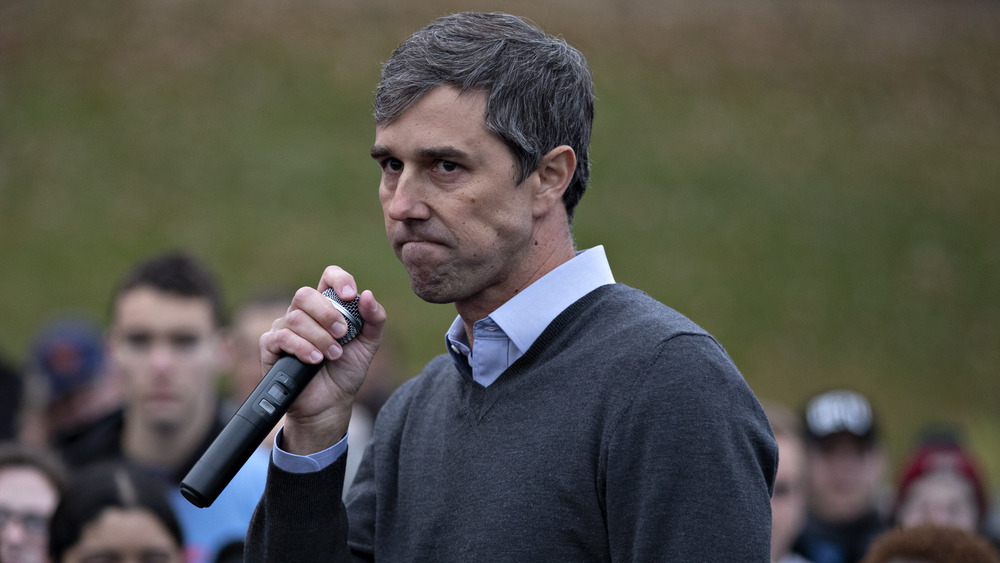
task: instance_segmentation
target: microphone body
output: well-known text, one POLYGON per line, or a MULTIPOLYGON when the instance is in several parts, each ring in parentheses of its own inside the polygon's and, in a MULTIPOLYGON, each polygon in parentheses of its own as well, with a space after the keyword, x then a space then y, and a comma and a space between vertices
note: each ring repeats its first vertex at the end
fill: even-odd
MULTIPOLYGON (((210 506, 229 483, 284 415, 301 392, 324 364, 305 364, 293 356, 283 356, 276 362, 182 481, 180 487, 182 495, 195 506, 202 508, 210 506)), ((349 303, 343 302, 331 288, 322 293, 341 311, 348 326, 348 333, 338 341, 342 346, 357 336, 364 324, 358 309, 359 296, 349 303)))

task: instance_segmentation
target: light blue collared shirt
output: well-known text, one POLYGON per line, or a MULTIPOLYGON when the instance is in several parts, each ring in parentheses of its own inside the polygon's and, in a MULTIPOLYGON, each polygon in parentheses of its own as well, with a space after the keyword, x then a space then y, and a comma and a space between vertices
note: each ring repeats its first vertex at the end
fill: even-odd
POLYGON ((455 361, 460 364, 467 360, 472 370, 474 380, 485 387, 491 384, 515 361, 526 352, 549 324, 563 311, 576 301, 600 286, 615 283, 603 246, 598 246, 579 253, 535 282, 484 318, 473 324, 474 343, 471 352, 461 318, 457 316, 446 336, 449 351, 455 361))
MULTIPOLYGON (((446 335, 446 341, 453 360, 459 365, 467 361, 472 369, 474 381, 485 387, 491 384, 515 361, 524 354, 552 321, 571 304, 600 286, 615 283, 603 246, 598 246, 578 252, 574 258, 555 268, 494 311, 473 325, 474 344, 470 351, 461 317, 456 317, 446 335)), ((283 428, 276 437, 272 454, 275 465, 287 472, 304 473, 321 470, 336 461, 347 449, 347 436, 329 449, 302 457, 285 452, 280 448, 283 428)))

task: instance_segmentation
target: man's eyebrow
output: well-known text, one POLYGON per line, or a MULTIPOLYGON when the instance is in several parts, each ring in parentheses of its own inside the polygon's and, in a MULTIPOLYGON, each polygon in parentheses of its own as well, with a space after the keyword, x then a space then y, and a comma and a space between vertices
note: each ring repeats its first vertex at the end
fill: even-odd
MULTIPOLYGON (((421 158, 432 159, 467 158, 469 154, 455 146, 446 145, 447 146, 421 148, 416 151, 417 156, 421 158)), ((372 158, 377 160, 386 157, 391 156, 392 152, 388 147, 380 145, 374 145, 371 151, 372 158)))
POLYGON ((377 160, 390 154, 389 148, 384 146, 378 145, 374 145, 371 151, 371 157, 377 160))
POLYGON ((434 158, 438 159, 457 158, 464 158, 468 156, 466 152, 454 146, 443 146, 439 147, 430 147, 419 149, 416 154, 424 158, 434 158))

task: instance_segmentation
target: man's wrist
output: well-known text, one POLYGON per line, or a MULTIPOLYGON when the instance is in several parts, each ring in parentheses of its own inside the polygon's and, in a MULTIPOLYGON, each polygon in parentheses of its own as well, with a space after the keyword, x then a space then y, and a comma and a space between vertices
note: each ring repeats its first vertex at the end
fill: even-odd
POLYGON ((272 460, 276 467, 290 473, 309 473, 322 470, 331 465, 347 453, 348 446, 347 442, 349 434, 331 447, 325 450, 305 456, 288 453, 282 449, 283 441, 283 427, 277 434, 272 451, 272 460))
POLYGON ((315 417, 311 420, 303 421, 286 417, 283 430, 282 451, 297 455, 309 455, 328 449, 342 440, 346 435, 350 420, 350 411, 348 410, 346 417, 339 415, 331 415, 323 418, 315 417))

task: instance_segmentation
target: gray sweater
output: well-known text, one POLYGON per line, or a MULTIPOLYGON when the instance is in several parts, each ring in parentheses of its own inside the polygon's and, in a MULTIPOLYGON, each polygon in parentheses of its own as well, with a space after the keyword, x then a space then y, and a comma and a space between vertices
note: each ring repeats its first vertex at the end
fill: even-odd
POLYGON ((339 502, 344 470, 343 459, 322 471, 301 476, 271 466, 266 490, 248 532, 247 561, 528 561, 769 561, 770 495, 778 454, 768 423, 755 397, 721 346, 696 324, 637 290, 619 284, 600 287, 566 309, 494 384, 482 388, 446 354, 433 359, 419 376, 405 383, 383 407, 345 507, 339 502))

